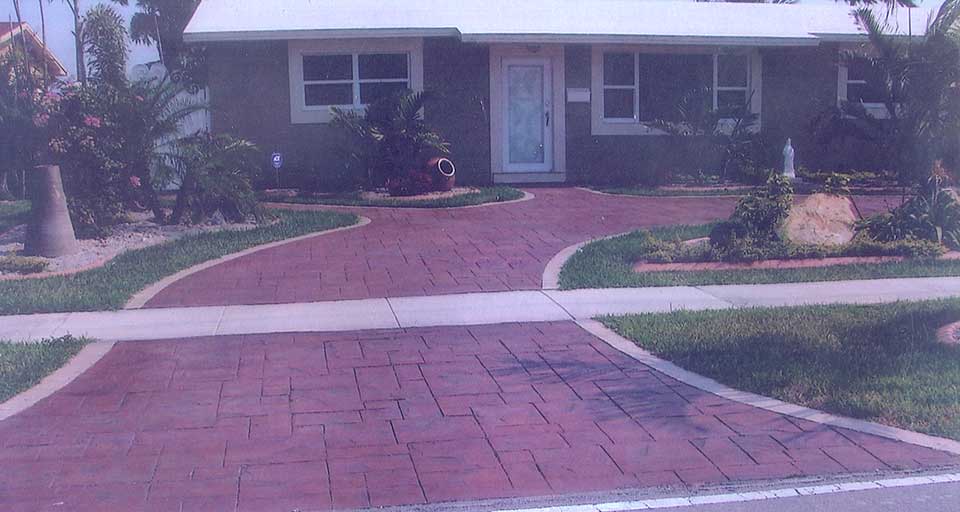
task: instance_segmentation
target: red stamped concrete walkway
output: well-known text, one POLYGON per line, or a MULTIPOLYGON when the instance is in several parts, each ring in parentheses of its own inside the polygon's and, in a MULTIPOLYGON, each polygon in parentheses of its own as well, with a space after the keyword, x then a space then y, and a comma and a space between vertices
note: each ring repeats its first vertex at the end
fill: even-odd
POLYGON ((932 450, 788 418, 721 399, 668 378, 618 352, 570 322, 536 324, 332 334, 245 336, 163 342, 122 343, 75 382, 31 409, 0 424, 0 506, 3 510, 220 511, 318 510, 556 494, 667 485, 685 486, 743 480, 960 464, 960 458, 932 450))
MULTIPOLYGON (((645 227, 675 224, 699 224, 728 217, 737 199, 728 197, 676 198, 605 196, 573 188, 551 189, 531 189, 537 197, 532 201, 465 209, 439 210, 386 209, 358 209, 354 211, 372 219, 370 226, 274 248, 207 269, 171 285, 147 303, 147 307, 285 303, 478 292, 539 289, 545 264, 563 248, 589 239, 645 227)), ((869 197, 857 201, 864 214, 889 209, 896 202, 893 198, 869 197)))

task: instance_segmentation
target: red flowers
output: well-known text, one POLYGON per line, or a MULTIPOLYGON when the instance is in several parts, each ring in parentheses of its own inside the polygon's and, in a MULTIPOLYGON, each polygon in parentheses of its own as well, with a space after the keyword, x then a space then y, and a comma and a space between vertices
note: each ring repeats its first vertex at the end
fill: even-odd
POLYGON ((94 128, 100 128, 102 125, 102 121, 99 117, 93 116, 85 116, 83 121, 86 126, 94 128))

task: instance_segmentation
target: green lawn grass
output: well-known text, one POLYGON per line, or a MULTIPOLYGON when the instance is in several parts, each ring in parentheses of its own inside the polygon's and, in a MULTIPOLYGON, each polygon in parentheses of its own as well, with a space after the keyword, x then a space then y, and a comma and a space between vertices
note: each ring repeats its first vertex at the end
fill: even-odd
POLYGON ((51 312, 88 311, 119 309, 136 293, 156 281, 197 264, 258 245, 358 223, 356 215, 334 212, 309 212, 277 211, 278 221, 245 231, 225 231, 188 236, 168 243, 124 253, 102 267, 72 275, 13 281, 0 281, 0 314, 8 315, 51 312))
MULTIPOLYGON (((589 244, 576 253, 564 266, 560 273, 559 282, 561 289, 634 287, 689 286, 732 284, 760 284, 794 282, 807 282, 908 277, 933 277, 960 276, 960 260, 919 259, 870 264, 839 265, 815 268, 683 271, 649 272, 639 273, 633 271, 633 265, 645 255, 646 246, 641 243, 641 231, 615 238, 597 241, 589 244)), ((656 236, 665 240, 686 239, 708 236, 712 224, 697 226, 684 226, 681 234, 663 229, 650 231, 656 236)))
POLYGON ((30 208, 30 201, 6 201, 0 203, 0 234, 18 225, 26 223, 28 219, 30 208))
POLYGON ((0 341, 0 403, 37 384, 45 377, 61 367, 82 349, 90 341, 67 336, 62 338, 50 339, 34 344, 0 341))
POLYGON ((359 193, 346 193, 338 195, 308 196, 303 196, 288 198, 275 198, 263 199, 271 202, 278 202, 300 204, 320 204, 325 205, 410 208, 444 208, 470 206, 489 203, 510 201, 522 198, 524 193, 520 190, 512 187, 499 186, 481 188, 476 192, 452 197, 424 200, 406 200, 393 198, 373 199, 363 199, 359 193))
POLYGON ((960 347, 937 344, 934 333, 939 327, 960 319, 960 300, 863 306, 833 306, 668 313, 603 318, 602 322, 653 353, 684 368, 715 379, 731 387, 830 412, 960 440, 960 347))

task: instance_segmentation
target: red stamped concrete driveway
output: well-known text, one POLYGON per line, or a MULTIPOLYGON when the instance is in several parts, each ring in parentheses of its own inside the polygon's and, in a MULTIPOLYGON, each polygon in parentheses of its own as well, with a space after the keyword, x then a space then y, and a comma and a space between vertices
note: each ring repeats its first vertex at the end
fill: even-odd
POLYGON ((570 322, 356 333, 253 336, 120 344, 86 374, 35 407, 0 424, 0 510, 229 511, 318 510, 556 494, 667 485, 685 486, 741 480, 952 465, 960 460, 945 453, 788 418, 721 399, 668 378, 618 352, 570 322))
MULTIPOLYGON (((147 307, 285 303, 476 292, 539 289, 545 264, 563 248, 589 239, 645 227, 676 224, 699 224, 727 217, 735 204, 735 198, 648 198, 599 195, 573 188, 531 190, 537 197, 532 201, 465 209, 437 210, 386 209, 356 209, 356 213, 372 218, 372 225, 266 250, 200 272, 171 285, 147 303, 147 307)), ((893 199, 872 197, 857 201, 865 213, 881 211, 893 205, 893 199)))

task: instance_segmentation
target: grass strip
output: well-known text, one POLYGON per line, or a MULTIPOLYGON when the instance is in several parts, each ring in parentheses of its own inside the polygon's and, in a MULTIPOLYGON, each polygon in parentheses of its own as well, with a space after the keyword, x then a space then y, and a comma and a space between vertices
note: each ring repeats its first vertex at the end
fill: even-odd
POLYGON ((45 377, 63 366, 87 344, 89 340, 66 336, 61 338, 49 339, 36 343, 17 343, 0 340, 0 403, 1 403, 39 383, 45 377))
POLYGON ((754 309, 634 315, 602 318, 603 323, 661 358, 735 388, 834 413, 960 440, 960 346, 949 346, 936 342, 936 329, 960 318, 960 300, 937 301, 863 306, 852 305, 754 309))
MULTIPOLYGON (((650 272, 638 273, 633 270, 634 264, 646 255, 648 248, 641 231, 619 237, 592 242, 576 253, 564 266, 559 277, 560 289, 644 287, 720 285, 729 284, 759 284, 915 277, 937 277, 960 276, 960 260, 944 260, 921 258, 890 262, 863 264, 835 265, 822 267, 774 269, 740 269, 650 272)), ((662 229, 649 231, 663 240, 686 239, 708 236, 712 224, 697 226, 679 226, 680 233, 662 229)))

